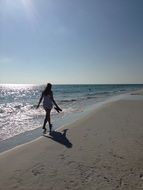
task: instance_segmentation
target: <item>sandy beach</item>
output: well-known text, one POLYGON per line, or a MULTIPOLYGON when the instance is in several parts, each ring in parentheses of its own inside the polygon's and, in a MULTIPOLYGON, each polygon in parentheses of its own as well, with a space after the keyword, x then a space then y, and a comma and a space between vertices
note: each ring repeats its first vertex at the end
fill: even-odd
POLYGON ((43 137, 41 137, 37 140, 17 147, 6 152, 0 154, 0 190, 11 190, 15 189, 22 190, 77 190, 81 189, 90 190, 113 190, 117 189, 128 190, 139 190, 143 189, 143 131, 143 100, 142 92, 135 92, 128 98, 113 102, 108 103, 79 120, 61 129, 43 137))

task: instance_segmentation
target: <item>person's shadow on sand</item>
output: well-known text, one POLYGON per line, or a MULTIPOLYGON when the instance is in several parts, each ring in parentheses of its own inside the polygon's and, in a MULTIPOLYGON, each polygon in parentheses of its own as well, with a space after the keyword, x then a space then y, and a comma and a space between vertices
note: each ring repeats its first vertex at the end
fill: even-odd
POLYGON ((45 134, 45 137, 49 138, 61 144, 66 146, 68 148, 72 148, 72 143, 67 139, 66 134, 68 129, 64 129, 63 132, 63 133, 56 131, 52 131, 50 134, 50 136, 46 136, 45 134))

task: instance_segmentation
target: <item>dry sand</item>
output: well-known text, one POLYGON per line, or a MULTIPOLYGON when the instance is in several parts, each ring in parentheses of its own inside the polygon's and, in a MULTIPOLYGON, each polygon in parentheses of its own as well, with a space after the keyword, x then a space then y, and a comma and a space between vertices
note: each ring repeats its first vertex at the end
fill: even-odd
POLYGON ((120 101, 109 103, 96 110, 85 117, 64 128, 59 131, 53 133, 53 136, 42 137, 35 141, 18 147, 14 149, 1 154, 0 155, 0 190, 11 190, 15 189, 22 190, 80 190, 113 190, 118 189, 125 190, 139 190, 143 189, 143 100, 120 100, 120 101))

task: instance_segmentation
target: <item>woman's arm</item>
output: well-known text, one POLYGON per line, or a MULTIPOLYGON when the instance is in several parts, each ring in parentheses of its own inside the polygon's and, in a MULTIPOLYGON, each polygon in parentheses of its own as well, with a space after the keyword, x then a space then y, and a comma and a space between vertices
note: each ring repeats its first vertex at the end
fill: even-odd
POLYGON ((38 109, 41 102, 43 98, 43 92, 39 100, 39 102, 37 106, 37 110, 38 109))

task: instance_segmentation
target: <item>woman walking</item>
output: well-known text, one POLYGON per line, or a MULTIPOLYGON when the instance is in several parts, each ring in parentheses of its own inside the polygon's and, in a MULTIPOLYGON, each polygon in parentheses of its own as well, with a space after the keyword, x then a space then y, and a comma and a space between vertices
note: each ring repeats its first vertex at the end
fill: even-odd
POLYGON ((51 111, 53 107, 53 103, 56 107, 55 108, 57 112, 62 111, 55 101, 53 95, 53 93, 51 89, 52 88, 52 84, 48 83, 44 91, 43 91, 38 104, 37 107, 38 109, 39 107, 39 106, 42 100, 43 100, 43 108, 45 109, 46 113, 45 120, 44 118, 44 123, 42 128, 44 129, 43 133, 45 134, 47 129, 46 128, 46 124, 48 121, 49 125, 49 129, 51 134, 52 128, 52 127, 50 115, 51 111))

